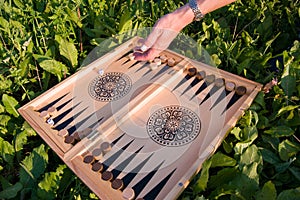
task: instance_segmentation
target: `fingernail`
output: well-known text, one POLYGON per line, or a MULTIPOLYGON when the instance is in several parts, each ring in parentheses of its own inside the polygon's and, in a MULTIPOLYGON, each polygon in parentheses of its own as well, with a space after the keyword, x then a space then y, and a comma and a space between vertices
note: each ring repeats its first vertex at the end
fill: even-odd
POLYGON ((144 52, 149 48, 145 45, 142 45, 142 47, 140 49, 144 52))

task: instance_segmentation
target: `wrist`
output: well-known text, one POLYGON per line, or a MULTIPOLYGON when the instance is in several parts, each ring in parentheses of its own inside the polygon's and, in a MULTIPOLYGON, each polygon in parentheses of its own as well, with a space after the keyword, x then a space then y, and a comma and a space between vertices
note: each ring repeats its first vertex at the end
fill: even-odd
POLYGON ((189 0, 189 4, 188 2, 190 8, 194 14, 194 19, 192 20, 196 21, 200 21, 204 16, 204 15, 201 10, 200 8, 199 10, 198 1, 196 0, 189 0))
POLYGON ((185 22, 185 26, 191 23, 192 21, 193 23, 194 15, 194 14, 192 10, 189 6, 190 5, 186 4, 185 5, 176 10, 175 13, 178 14, 179 23, 181 21, 185 22))

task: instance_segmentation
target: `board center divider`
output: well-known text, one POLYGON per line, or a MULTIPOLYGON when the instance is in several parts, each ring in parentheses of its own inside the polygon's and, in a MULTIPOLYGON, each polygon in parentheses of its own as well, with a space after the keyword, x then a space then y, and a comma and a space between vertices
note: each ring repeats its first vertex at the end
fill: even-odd
POLYGON ((81 155, 89 149, 91 149, 101 141, 105 141, 105 138, 109 135, 134 114, 142 107, 146 105, 150 101, 158 95, 164 88, 169 86, 184 73, 185 67, 190 63, 185 59, 184 59, 174 66, 173 67, 176 71, 171 77, 165 74, 155 82, 159 84, 152 84, 145 90, 132 99, 130 103, 134 105, 130 111, 123 107, 102 123, 94 130, 71 149, 65 153, 64 158, 66 160, 72 160, 75 156, 81 155), (119 119, 117 124, 115 119, 119 119))

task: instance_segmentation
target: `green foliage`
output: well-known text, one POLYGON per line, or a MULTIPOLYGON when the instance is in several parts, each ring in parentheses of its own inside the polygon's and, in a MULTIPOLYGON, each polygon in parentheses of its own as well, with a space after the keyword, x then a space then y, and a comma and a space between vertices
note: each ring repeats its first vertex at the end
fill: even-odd
MULTIPOLYGON (((300 146, 299 142, 300 134, 300 44, 299 40, 300 26, 300 2, 291 0, 261 0, 239 1, 206 15, 202 22, 194 22, 183 30, 185 34, 192 37, 197 43, 196 51, 201 53, 204 48, 211 55, 209 59, 205 56, 201 57, 202 61, 213 63, 218 67, 247 78, 265 84, 274 78, 278 78, 278 83, 267 93, 260 92, 249 109, 229 133, 216 153, 203 164, 201 172, 196 175, 179 199, 298 199, 300 195, 300 146)), ((21 117, 17 111, 18 108, 78 70, 89 52, 106 39, 106 43, 101 43, 109 49, 114 47, 127 37, 117 40, 115 36, 122 33, 134 35, 138 29, 153 26, 157 19, 183 5, 182 1, 173 0, 147 1, 138 1, 75 0, 71 1, 55 0, 44 1, 38 0, 21 0, 5 1, 1 0, 0 5, 0 170, 0 199, 98 199, 95 195, 81 182, 43 142, 35 132, 21 117), (108 41, 109 36, 114 39, 108 41)), ((196 56, 192 49, 177 50, 190 57, 196 56)), ((94 54, 103 54, 100 50, 94 54)))
POLYGON ((7 94, 3 94, 2 99, 3 105, 5 106, 5 110, 10 114, 11 114, 16 117, 20 116, 19 115, 19 114, 16 109, 17 104, 18 106, 18 102, 15 98, 8 95, 7 94))

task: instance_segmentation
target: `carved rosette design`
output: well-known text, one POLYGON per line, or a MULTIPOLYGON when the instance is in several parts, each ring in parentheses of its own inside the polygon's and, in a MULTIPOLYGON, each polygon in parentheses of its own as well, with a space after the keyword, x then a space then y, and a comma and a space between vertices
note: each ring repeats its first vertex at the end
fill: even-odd
POLYGON ((130 77, 123 73, 119 72, 109 72, 97 77, 93 80, 92 81, 89 86, 89 93, 92 98, 99 101, 103 101, 105 102, 109 101, 113 101, 121 98, 127 94, 130 90, 132 85, 130 77))
POLYGON ((153 113, 148 120, 147 125, 147 130, 150 138, 159 144, 166 146, 181 146, 189 143, 195 139, 199 135, 201 128, 201 123, 199 117, 191 110, 187 108, 180 106, 169 106, 160 109, 153 113))

